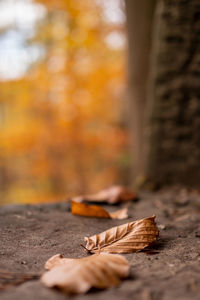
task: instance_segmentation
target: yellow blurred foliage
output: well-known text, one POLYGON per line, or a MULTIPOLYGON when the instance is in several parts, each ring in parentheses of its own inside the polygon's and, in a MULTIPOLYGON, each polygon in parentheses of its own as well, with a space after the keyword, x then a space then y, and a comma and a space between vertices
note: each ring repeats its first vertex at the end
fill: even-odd
POLYGON ((45 18, 37 24, 36 35, 31 39, 30 43, 43 45, 46 54, 31 66, 23 78, 16 80, 0 82, 0 106, 1 110, 0 121, 0 190, 1 203, 58 201, 79 193, 92 192, 118 182, 123 182, 123 177, 127 167, 127 150, 128 134, 123 125, 123 108, 125 100, 125 47, 111 47, 106 41, 106 37, 112 33, 118 33, 124 36, 124 24, 108 22, 103 15, 103 9, 100 1, 78 0, 43 0, 37 1, 45 6, 47 12, 45 18))

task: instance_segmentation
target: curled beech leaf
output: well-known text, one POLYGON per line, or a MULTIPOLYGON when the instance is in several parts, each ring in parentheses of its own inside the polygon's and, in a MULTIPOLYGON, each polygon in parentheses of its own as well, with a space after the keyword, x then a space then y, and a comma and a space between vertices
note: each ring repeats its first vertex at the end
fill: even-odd
POLYGON ((136 252, 141 250, 145 248, 154 242, 159 235, 159 231, 155 223, 155 216, 150 217, 135 221, 111 228, 99 234, 89 237, 85 237, 85 241, 87 242, 85 247, 88 252, 93 253, 99 252, 116 253, 127 253, 136 252))
POLYGON ((103 207, 95 205, 88 205, 84 203, 80 203, 75 201, 71 201, 71 210, 72 214, 77 215, 90 217, 103 218, 121 219, 125 219, 129 217, 128 216, 127 212, 128 208, 126 207, 122 209, 110 213, 106 211, 103 207))
POLYGON ((95 194, 79 196, 72 199, 75 201, 78 202, 88 201, 89 202, 106 202, 110 204, 113 204, 121 202, 125 202, 127 201, 136 199, 136 195, 125 187, 116 185, 117 186, 112 186, 106 189, 102 190, 95 194))
POLYGON ((128 276, 129 274, 130 267, 126 259, 120 255, 114 255, 110 254, 102 253, 79 259, 73 259, 63 258, 60 254, 56 255, 49 259, 46 263, 45 268, 51 270, 45 273, 44 273, 41 279, 43 283, 48 287, 55 287, 59 288, 65 292, 69 294, 78 294, 86 292, 92 287, 103 289, 118 285, 120 283, 120 279, 128 276))

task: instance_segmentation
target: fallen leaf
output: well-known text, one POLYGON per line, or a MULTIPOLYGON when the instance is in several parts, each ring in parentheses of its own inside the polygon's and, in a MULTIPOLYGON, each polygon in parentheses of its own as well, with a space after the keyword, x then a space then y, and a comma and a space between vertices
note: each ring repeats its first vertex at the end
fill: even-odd
POLYGON ((122 209, 110 213, 108 212, 102 207, 95 205, 89 205, 82 203, 77 202, 75 201, 71 201, 71 210, 72 214, 77 215, 90 217, 105 218, 120 219, 124 219, 128 218, 128 213, 127 215, 128 208, 126 207, 122 209))
POLYGON ((121 209, 116 211, 112 212, 109 213, 111 218, 114 219, 127 219, 128 217, 128 209, 129 208, 125 207, 121 209))
POLYGON ((130 267, 126 259, 120 255, 116 255, 103 253, 101 254, 97 254, 87 257, 76 259, 63 258, 62 255, 58 254, 49 259, 45 265, 45 269, 51 270, 43 274, 41 281, 48 287, 56 287, 62 290, 68 294, 78 294, 85 293, 92 287, 102 289, 107 288, 118 285, 120 283, 120 279, 129 276, 130 267))
POLYGON ((136 197, 135 193, 134 193, 122 186, 110 186, 112 187, 103 190, 95 194, 79 196, 72 199, 77 202, 84 202, 82 201, 91 202, 106 202, 110 204, 113 204, 121 202, 125 202, 127 201, 136 199, 136 197))
POLYGON ((2 270, 0 270, 0 290, 4 290, 10 287, 18 285, 30 280, 35 280, 39 278, 40 276, 39 274, 23 273, 17 272, 13 272, 2 270))
POLYGON ((154 242, 159 234, 159 231, 155 223, 155 216, 150 217, 139 220, 114 227, 94 236, 90 237, 86 237, 83 239, 87 242, 85 248, 88 252, 93 253, 99 252, 116 253, 127 253, 136 252, 141 250, 145 248, 154 242))

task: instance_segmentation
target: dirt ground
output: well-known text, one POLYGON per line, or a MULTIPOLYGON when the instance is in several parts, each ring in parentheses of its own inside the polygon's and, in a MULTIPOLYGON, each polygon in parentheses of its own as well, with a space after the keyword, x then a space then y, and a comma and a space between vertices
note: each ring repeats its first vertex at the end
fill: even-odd
MULTIPOLYGON (((0 270, 24 273, 43 273, 45 261, 53 255, 59 253, 67 257, 78 258, 88 255, 79 244, 83 242, 83 238, 100 232, 116 225, 124 223, 155 214, 157 223, 160 230, 160 236, 154 248, 157 252, 153 254, 143 252, 124 255, 131 264, 131 276, 118 287, 102 291, 90 291, 85 295, 72 297, 77 300, 102 299, 173 300, 200 299, 200 193, 193 191, 188 192, 184 189, 175 188, 170 190, 165 190, 155 193, 141 193, 138 202, 132 202, 129 208, 129 219, 125 221, 89 218, 76 216, 69 213, 69 203, 62 203, 41 205, 5 206, 0 208, 0 270)), ((56 290, 45 288, 38 279, 25 282, 17 286, 12 286, 0 291, 0 300, 38 299, 59 300, 70 298, 56 290)), ((114 211, 119 207, 113 206, 105 206, 107 210, 114 211)), ((0 287, 4 281, 0 277, 0 287)))

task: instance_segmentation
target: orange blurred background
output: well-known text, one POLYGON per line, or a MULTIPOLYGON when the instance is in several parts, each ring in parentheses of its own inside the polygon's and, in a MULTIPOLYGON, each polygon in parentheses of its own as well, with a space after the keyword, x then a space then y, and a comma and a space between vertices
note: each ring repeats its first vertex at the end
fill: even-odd
POLYGON ((115 183, 126 184, 128 180, 129 164, 130 157, 128 149, 129 140, 126 116, 126 51, 125 18, 123 1, 118 0, 43 0, 39 1, 23 0, 1 0, 0 5, 0 203, 31 203, 64 200, 68 197, 84 193, 94 192, 115 183))

